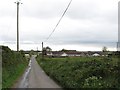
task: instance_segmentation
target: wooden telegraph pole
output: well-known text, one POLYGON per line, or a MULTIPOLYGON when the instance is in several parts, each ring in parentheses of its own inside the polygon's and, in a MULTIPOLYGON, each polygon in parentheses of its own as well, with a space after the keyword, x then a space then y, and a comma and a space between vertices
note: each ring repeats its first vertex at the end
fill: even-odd
POLYGON ((17 52, 19 52, 19 4, 23 4, 19 1, 14 2, 17 4, 17 52))
POLYGON ((44 60, 44 56, 43 45, 43 41, 42 43, 42 60, 44 60))

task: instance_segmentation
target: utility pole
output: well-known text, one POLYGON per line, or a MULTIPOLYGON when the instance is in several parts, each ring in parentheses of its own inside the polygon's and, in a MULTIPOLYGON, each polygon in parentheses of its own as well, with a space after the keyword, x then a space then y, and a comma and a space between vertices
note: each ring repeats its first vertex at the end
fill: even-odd
POLYGON ((43 41, 42 43, 42 61, 44 59, 44 55, 43 46, 43 41))
POLYGON ((117 51, 120 52, 120 2, 118 2, 118 40, 117 47, 117 51))
POLYGON ((14 2, 17 4, 17 52, 19 52, 19 4, 23 4, 19 1, 14 2))
POLYGON ((118 50, 118 41, 117 43, 117 52, 118 50))
POLYGON ((37 57, 38 55, 38 46, 37 48, 37 57))
POLYGON ((118 40, 117 45, 117 51, 120 52, 120 42, 118 40))

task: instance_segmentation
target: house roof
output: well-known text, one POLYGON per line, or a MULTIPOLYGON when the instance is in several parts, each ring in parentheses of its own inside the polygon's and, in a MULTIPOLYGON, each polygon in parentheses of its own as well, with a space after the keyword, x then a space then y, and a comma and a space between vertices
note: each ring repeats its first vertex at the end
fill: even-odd
POLYGON ((71 52, 66 52, 66 54, 81 54, 81 52, 73 51, 69 51, 71 52))
POLYGON ((60 55, 64 53, 65 52, 57 51, 52 51, 52 54, 55 54, 60 55))
POLYGON ((91 56, 100 56, 100 54, 96 53, 91 56))
POLYGON ((54 55, 61 55, 65 53, 69 55, 79 55, 83 54, 86 55, 90 55, 97 54, 102 55, 103 52, 99 51, 86 51, 88 52, 84 51, 86 52, 81 52, 74 50, 69 50, 65 52, 63 51, 51 51, 46 53, 51 54, 52 53, 54 55))

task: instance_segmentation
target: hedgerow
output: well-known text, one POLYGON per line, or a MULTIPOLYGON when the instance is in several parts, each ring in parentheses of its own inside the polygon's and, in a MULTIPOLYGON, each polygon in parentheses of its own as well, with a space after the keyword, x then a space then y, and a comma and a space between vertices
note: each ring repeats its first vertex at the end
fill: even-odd
POLYGON ((77 88, 75 89, 84 88, 118 88, 120 89, 120 70, 120 65, 118 61, 118 58, 100 57, 88 57, 64 58, 45 58, 45 60, 41 60, 40 57, 37 57, 37 60, 41 67, 45 70, 46 74, 47 74, 57 82, 64 88, 77 88))
POLYGON ((20 52, 16 52, 11 50, 7 47, 6 46, 2 46, 2 88, 11 88, 12 86, 15 82, 23 73, 26 67, 28 62, 27 61, 24 55, 25 54, 23 54, 20 52))

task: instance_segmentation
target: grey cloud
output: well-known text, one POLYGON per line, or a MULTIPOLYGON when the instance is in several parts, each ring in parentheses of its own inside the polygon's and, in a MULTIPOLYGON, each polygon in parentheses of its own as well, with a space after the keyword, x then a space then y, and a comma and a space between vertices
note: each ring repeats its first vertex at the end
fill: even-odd
POLYGON ((99 27, 84 28, 83 29, 79 28, 76 28, 69 31, 68 29, 65 34, 65 31, 60 32, 56 32, 51 38, 51 39, 55 39, 53 40, 58 39, 62 39, 64 42, 64 39, 70 40, 69 39, 72 41, 76 40, 89 41, 87 42, 92 41, 97 41, 101 42, 102 41, 106 41, 107 42, 108 41, 113 42, 111 41, 116 42, 117 40, 117 26, 116 28, 114 27, 110 27, 109 25, 109 27, 106 25, 99 25, 99 27))
MULTIPOLYGON (((113 9, 104 10, 98 3, 96 4, 95 2, 99 1, 98 2, 100 1, 98 0, 92 2, 92 0, 91 0, 87 2, 80 2, 76 0, 76 2, 74 1, 72 1, 76 3, 72 3, 72 4, 68 11, 66 16, 72 19, 83 20, 88 20, 95 21, 99 22, 99 21, 111 23, 113 24, 113 23, 117 24, 117 18, 118 20, 117 15, 117 8, 115 10, 115 6, 114 5, 110 7, 113 8, 113 9)), ((117 6, 117 5, 116 3, 116 8, 117 6)), ((107 8, 107 3, 106 6, 107 8)))
MULTIPOLYGON (((99 43, 97 44, 103 43, 116 42, 117 40, 117 8, 111 9, 107 8, 107 7, 98 5, 97 1, 102 2, 104 2, 100 0, 73 0, 72 4, 63 18, 60 24, 52 36, 48 41, 49 43, 60 44, 78 44, 85 43, 83 44, 94 43, 99 43), (104 11, 103 7, 106 9, 104 11)), ((46 39, 49 34, 50 34, 66 7, 69 1, 70 0, 64 1, 66 0, 59 0, 59 2, 55 0, 51 1, 47 0, 33 0, 27 1, 28 0, 22 2, 24 3, 20 6, 20 39, 21 43, 26 44, 30 44, 40 43, 46 39)), ((1 15, 0 13, 0 18, 4 17, 11 18, 12 16, 16 18, 16 6, 13 2, 9 8, 5 6, 0 9, 2 13, 1 15)), ((1 34, 0 38, 5 41, 13 41, 13 43, 16 39, 16 28, 13 28, 14 27, 16 27, 16 23, 12 23, 14 24, 11 29, 10 35, 5 33, 1 34)), ((0 22, 1 30, 3 30, 4 29, 7 33, 7 28, 8 26, 5 20, 4 18, 4 20, 0 22)), ((108 4, 109 6, 109 3, 105 3, 108 4)))
POLYGON ((16 41, 16 37, 14 37, 6 35, 1 35, 0 38, 1 41, 16 41))
POLYGON ((49 18, 51 18, 60 17, 65 9, 67 5, 67 2, 65 5, 64 2, 58 1, 60 2, 57 2, 53 0, 54 1, 38 2, 39 3, 33 2, 34 3, 30 2, 33 4, 28 4, 26 1, 23 6, 21 6, 23 14, 28 17, 34 17, 42 19, 49 18))
MULTIPOLYGON (((88 19, 88 18, 94 18, 96 16, 97 12, 96 10, 97 9, 97 6, 95 4, 87 2, 87 3, 83 3, 83 2, 76 1, 75 3, 72 3, 71 7, 70 7, 70 9, 68 10, 67 15, 69 17, 74 19, 88 19)), ((74 1, 73 1, 74 2, 74 1)))
POLYGON ((113 48, 113 47, 116 47, 117 44, 116 42, 110 42, 108 41, 108 42, 104 42, 104 41, 81 41, 81 40, 73 40, 71 41, 71 40, 65 40, 65 41, 61 41, 59 40, 59 41, 55 41, 53 40, 53 41, 51 40, 49 43, 51 43, 52 45, 85 45, 85 46, 87 45, 89 47, 89 46, 100 46, 100 47, 107 46, 107 47, 112 47, 113 48), (52 42, 52 43, 51 42, 52 42))

